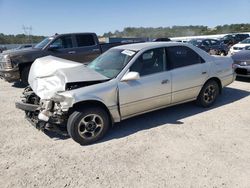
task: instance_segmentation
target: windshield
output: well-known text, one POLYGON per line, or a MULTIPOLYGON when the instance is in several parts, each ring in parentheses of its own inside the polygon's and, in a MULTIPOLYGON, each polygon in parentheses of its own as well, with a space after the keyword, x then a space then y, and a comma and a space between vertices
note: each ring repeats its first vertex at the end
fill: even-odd
POLYGON ((136 53, 135 51, 119 49, 112 49, 110 50, 109 50, 97 58, 88 65, 89 68, 109 78, 113 78, 117 76, 132 58, 135 54, 136 53))
POLYGON ((248 38, 244 40, 239 43, 248 44, 250 43, 250 38, 248 38))
POLYGON ((41 49, 45 47, 49 42, 53 40, 53 37, 48 37, 46 38, 40 42, 41 43, 36 44, 34 48, 38 48, 41 49))
POLYGON ((187 43, 189 43, 196 46, 201 44, 202 42, 202 40, 191 40, 187 43))

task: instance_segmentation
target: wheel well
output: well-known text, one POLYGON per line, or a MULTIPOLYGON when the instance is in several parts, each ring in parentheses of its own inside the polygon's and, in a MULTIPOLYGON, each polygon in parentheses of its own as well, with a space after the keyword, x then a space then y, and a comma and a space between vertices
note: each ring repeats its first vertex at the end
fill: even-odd
POLYGON ((109 110, 106 106, 106 105, 99 101, 91 100, 88 101, 85 101, 79 102, 75 104, 74 104, 72 108, 71 109, 70 107, 69 114, 73 113, 73 111, 82 109, 84 107, 91 107, 96 106, 94 107, 99 107, 105 110, 109 116, 110 122, 112 122, 113 125, 114 121, 112 115, 111 115, 109 110))
POLYGON ((227 52, 224 50, 222 50, 221 53, 224 53, 226 56, 227 52))
POLYGON ((222 89, 222 85, 220 79, 216 77, 213 77, 209 79, 205 82, 204 86, 207 82, 208 82, 212 80, 216 81, 219 86, 219 92, 221 95, 222 89))
POLYGON ((22 63, 18 65, 20 73, 22 72, 23 68, 27 66, 31 66, 32 62, 28 62, 26 63, 22 63))

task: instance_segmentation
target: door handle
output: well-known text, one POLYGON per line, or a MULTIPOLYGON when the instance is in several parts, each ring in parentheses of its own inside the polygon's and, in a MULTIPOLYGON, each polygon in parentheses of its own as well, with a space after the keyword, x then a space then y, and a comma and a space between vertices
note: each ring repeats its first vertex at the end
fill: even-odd
POLYGON ((98 51, 99 53, 99 49, 94 49, 91 51, 96 52, 98 51))
POLYGON ((166 84, 170 81, 167 79, 166 80, 162 80, 161 84, 166 84))
POLYGON ((203 75, 207 73, 208 72, 202 72, 203 75))
POLYGON ((67 53, 71 54, 75 54, 77 52, 73 51, 70 51, 67 53))

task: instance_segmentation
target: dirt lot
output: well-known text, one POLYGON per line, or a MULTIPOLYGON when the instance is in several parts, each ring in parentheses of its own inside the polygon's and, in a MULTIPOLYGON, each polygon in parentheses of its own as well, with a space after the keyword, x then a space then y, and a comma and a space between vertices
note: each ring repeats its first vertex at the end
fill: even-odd
POLYGON ((105 139, 91 146, 80 146, 71 139, 57 136, 53 134, 47 135, 35 129, 24 118, 24 113, 14 108, 14 102, 18 100, 23 89, 15 85, 0 80, 0 124, 1 128, 0 137, 0 187, 125 187, 250 187, 250 81, 237 81, 225 89, 214 107, 209 109, 200 108, 191 103, 168 108, 125 121, 114 127, 105 139))

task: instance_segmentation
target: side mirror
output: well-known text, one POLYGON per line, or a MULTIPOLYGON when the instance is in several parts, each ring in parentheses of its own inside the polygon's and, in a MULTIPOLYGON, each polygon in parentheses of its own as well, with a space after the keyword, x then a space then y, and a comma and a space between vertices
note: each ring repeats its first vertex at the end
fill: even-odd
POLYGON ((123 82, 135 80, 137 80, 141 77, 140 76, 138 72, 127 72, 129 73, 125 74, 121 80, 123 82))
POLYGON ((53 51, 55 51, 60 48, 59 47, 58 45, 53 45, 53 44, 49 46, 48 50, 53 51))

